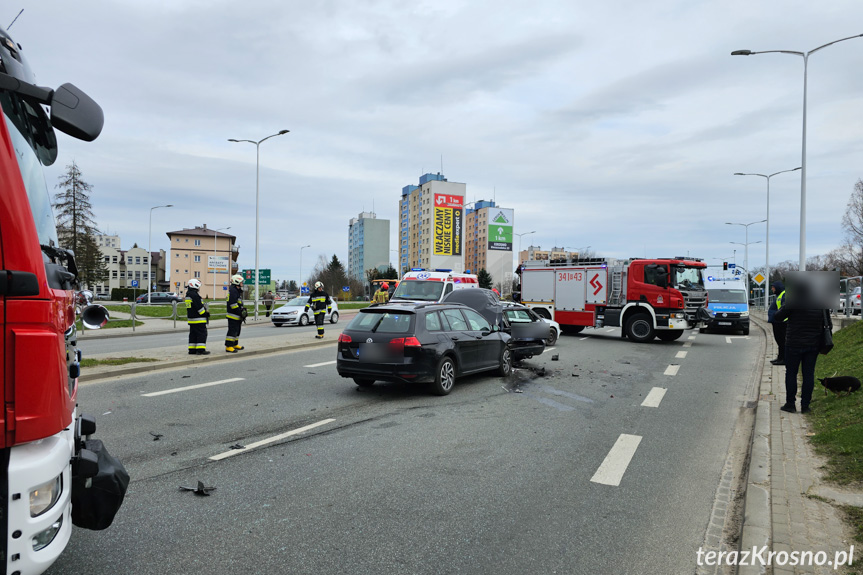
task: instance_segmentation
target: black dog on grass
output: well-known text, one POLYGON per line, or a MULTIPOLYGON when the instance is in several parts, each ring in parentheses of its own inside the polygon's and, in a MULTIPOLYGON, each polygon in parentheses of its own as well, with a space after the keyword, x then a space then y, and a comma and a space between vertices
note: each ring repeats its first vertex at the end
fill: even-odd
POLYGON ((840 392, 846 392, 849 394, 858 390, 861 386, 860 380, 852 376, 840 376, 838 377, 831 377, 820 379, 818 380, 824 387, 826 396, 828 390, 838 395, 840 392))

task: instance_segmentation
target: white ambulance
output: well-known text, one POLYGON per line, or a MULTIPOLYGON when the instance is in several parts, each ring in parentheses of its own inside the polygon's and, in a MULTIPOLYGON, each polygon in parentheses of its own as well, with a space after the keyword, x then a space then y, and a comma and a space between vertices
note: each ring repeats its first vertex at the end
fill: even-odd
POLYGON ((428 270, 420 268, 414 268, 404 275, 390 298, 391 302, 405 301, 424 302, 439 302, 448 294, 454 290, 474 288, 479 288, 477 276, 469 273, 455 273, 450 269, 440 269, 428 270))

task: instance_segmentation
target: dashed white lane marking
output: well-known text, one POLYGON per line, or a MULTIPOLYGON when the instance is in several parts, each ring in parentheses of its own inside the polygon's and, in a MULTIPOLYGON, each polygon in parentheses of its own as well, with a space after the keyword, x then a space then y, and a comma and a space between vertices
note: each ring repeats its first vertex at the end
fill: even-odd
POLYGON ((688 352, 686 351, 678 351, 675 357, 678 358, 682 359, 686 357, 688 352))
POLYGON ((697 339, 695 335, 691 335, 686 339, 691 340, 697 339))
POLYGON ((336 360, 332 360, 332 361, 325 362, 307 365, 302 366, 305 368, 313 368, 328 365, 337 364, 336 360))
POLYGON ((664 375, 673 376, 677 375, 680 366, 672 364, 667 367, 664 372, 664 375))
POLYGON ((653 387, 640 406, 649 407, 659 407, 661 401, 666 393, 667 389, 663 388, 653 387))
POLYGON ((240 453, 247 452, 251 450, 292 436, 297 435, 318 427, 335 421, 333 417, 310 424, 306 426, 289 431, 282 434, 261 440, 245 446, 241 449, 235 449, 212 456, 208 459, 216 461, 224 459, 240 453))
POLYGON ((641 436, 621 434, 612 448, 590 481, 593 482, 613 486, 619 486, 623 476, 642 438, 641 436))
POLYGON ((206 383, 171 389, 150 393, 142 394, 143 397, 151 397, 158 396, 180 392, 228 383, 245 380, 245 378, 233 378, 229 379, 206 383))
POLYGON ((580 338, 580 341, 583 341, 588 339, 588 337, 584 337, 580 338))
POLYGON ((685 342, 682 347, 690 348, 691 347, 693 342, 689 341, 687 342, 685 342))

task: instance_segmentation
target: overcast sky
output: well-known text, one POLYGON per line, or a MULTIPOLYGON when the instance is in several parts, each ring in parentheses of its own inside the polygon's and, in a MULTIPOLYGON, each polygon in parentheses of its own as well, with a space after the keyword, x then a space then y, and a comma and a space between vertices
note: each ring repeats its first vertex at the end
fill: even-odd
MULTIPOLYGON (((147 246, 150 207, 170 203, 176 207, 153 211, 152 249, 169 248, 165 231, 200 225, 228 230, 238 238, 241 268, 255 268, 255 145, 228 142, 228 138, 257 140, 287 128, 290 132, 260 145, 260 268, 270 268, 274 279, 297 279, 301 245, 304 271, 321 255, 347 260, 347 222, 365 209, 391 221, 391 249, 396 249, 398 199, 402 187, 442 168, 447 180, 466 183, 468 201, 490 199, 515 211, 515 233, 525 233, 521 245, 584 247, 612 257, 692 255, 713 264, 734 257, 743 264, 744 229, 724 222, 750 223, 766 218, 766 180, 731 175, 735 172, 771 173, 801 166, 803 59, 792 55, 729 56, 735 49, 808 51, 834 40, 863 33, 863 4, 859 0, 807 1, 669 0, 631 1, 346 1, 20 0, 2 7, 0 25, 7 26, 22 7, 24 12, 8 32, 22 45, 41 85, 76 84, 101 104, 107 118, 101 138, 87 145, 60 134, 60 158, 47 172, 49 189, 73 159, 93 188, 91 199, 100 228, 121 235, 123 247, 147 246)), ((826 253, 842 243, 841 219, 855 182, 863 176, 863 37, 827 47, 809 59, 807 169, 807 256, 826 253)), ((799 259, 800 171, 771 179, 770 261, 799 259)), ((764 265, 765 225, 749 226, 750 268, 764 265)))

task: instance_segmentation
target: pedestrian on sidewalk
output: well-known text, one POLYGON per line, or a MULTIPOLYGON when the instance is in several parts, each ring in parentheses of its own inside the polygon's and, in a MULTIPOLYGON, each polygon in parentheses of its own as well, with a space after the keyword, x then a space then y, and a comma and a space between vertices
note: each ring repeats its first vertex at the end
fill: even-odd
POLYGON ((778 347, 778 351, 777 358, 770 361, 774 365, 785 365, 785 344, 787 323, 787 319, 783 321, 776 321, 775 318, 776 313, 782 306, 785 296, 785 289, 782 281, 776 281, 771 286, 771 292, 776 296, 774 300, 770 305, 768 309, 768 323, 771 323, 773 327, 773 335, 778 347))
POLYGON ((199 291, 201 284, 200 280, 193 278, 188 281, 188 288, 184 301, 187 312, 187 323, 189 327, 189 336, 188 353, 191 355, 208 355, 211 353, 206 350, 207 330, 207 323, 210 315, 204 306, 199 291))
POLYGON ((270 317, 271 309, 273 306, 275 300, 275 296, 270 289, 262 298, 266 309, 266 317, 270 317))
POLYGON ((796 412, 797 379, 798 371, 802 370, 801 405, 801 413, 808 413, 814 386, 814 375, 825 326, 832 329, 832 321, 829 314, 813 305, 806 285, 795 286, 788 298, 777 311, 774 317, 774 324, 787 321, 785 344, 785 373, 786 403, 779 408, 783 411, 791 413, 796 412))
POLYGON ((314 285, 315 291, 311 294, 308 302, 305 307, 304 312, 308 312, 310 308, 314 311, 315 323, 317 327, 316 339, 322 339, 324 336, 324 325, 325 313, 331 313, 332 307, 332 301, 330 296, 324 291, 322 282, 318 281, 314 285))
POLYGON ((229 290, 226 315, 228 322, 228 329, 225 341, 226 352, 231 353, 235 353, 245 348, 239 344, 239 339, 242 323, 247 315, 243 302, 243 276, 238 274, 231 277, 231 283, 229 290))

